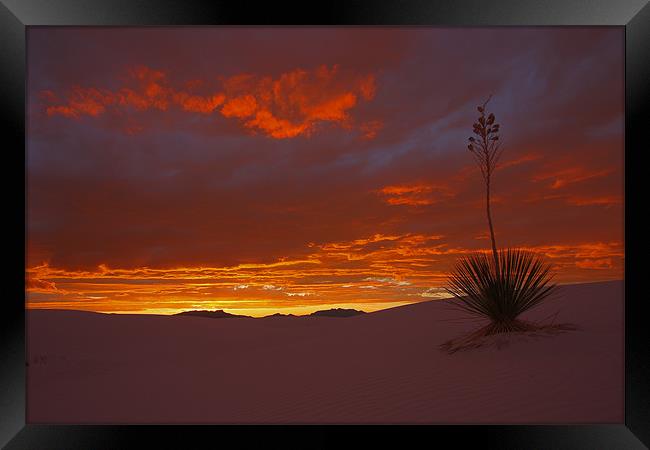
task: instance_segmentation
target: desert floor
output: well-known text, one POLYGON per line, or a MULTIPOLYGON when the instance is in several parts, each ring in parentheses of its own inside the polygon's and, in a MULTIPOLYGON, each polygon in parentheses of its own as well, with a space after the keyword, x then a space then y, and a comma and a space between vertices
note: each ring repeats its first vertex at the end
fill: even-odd
POLYGON ((624 322, 623 285, 621 281, 562 286, 560 296, 523 317, 538 321, 556 314, 555 322, 570 322, 580 329, 553 336, 520 336, 496 339, 494 345, 448 355, 438 345, 481 325, 448 308, 446 301, 430 301, 347 318, 295 317, 256 319, 222 319, 142 315, 109 315, 85 312, 33 310, 27 311, 27 420, 31 423, 617 423, 623 422, 624 372, 624 322))

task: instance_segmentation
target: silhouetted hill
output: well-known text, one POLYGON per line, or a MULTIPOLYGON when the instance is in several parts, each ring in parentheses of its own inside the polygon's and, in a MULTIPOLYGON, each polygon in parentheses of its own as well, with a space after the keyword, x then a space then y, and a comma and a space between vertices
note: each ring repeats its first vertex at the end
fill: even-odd
POLYGON ((218 318, 216 319, 225 318, 251 318, 251 316, 240 315, 232 314, 226 312, 222 310, 208 311, 210 310, 194 310, 190 311, 186 311, 179 313, 175 314, 175 316, 191 316, 211 318, 218 318))
MULTIPOLYGON (((353 309, 334 308, 336 309, 321 310, 310 314, 297 316, 298 315, 291 314, 275 313, 261 318, 294 317, 307 317, 311 316, 330 317, 349 317, 364 314, 366 312, 353 309)), ((251 316, 232 314, 226 312, 222 310, 217 310, 213 311, 207 310, 191 310, 173 314, 176 316, 189 316, 211 318, 215 319, 230 318, 252 318, 251 316)))
POLYGON ((336 309, 323 310, 317 311, 309 315, 313 316, 336 317, 349 317, 364 314, 366 312, 353 309, 334 308, 336 309))

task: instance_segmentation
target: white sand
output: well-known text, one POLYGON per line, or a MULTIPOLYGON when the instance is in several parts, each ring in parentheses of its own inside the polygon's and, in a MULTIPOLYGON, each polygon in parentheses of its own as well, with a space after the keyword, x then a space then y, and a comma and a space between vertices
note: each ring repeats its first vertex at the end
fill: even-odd
POLYGON ((441 343, 480 325, 463 319, 441 301, 431 301, 349 318, 210 319, 195 317, 108 315, 70 311, 28 311, 28 390, 27 417, 29 423, 621 423, 623 419, 624 378, 623 283, 619 281, 562 287, 562 296, 523 317, 531 320, 542 319, 559 310, 555 322, 571 322, 582 329, 555 336, 513 341, 505 348, 490 347, 448 355, 438 350, 441 343))

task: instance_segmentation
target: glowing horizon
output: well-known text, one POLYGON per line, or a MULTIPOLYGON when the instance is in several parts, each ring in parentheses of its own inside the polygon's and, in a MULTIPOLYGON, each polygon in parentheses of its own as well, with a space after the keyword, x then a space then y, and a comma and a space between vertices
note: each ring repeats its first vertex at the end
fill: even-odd
MULTIPOLYGON (((244 264, 228 267, 182 267, 171 269, 154 269, 146 267, 130 269, 112 269, 102 264, 94 271, 72 271, 53 268, 46 264, 28 269, 28 294, 39 294, 44 298, 31 308, 54 309, 77 309, 111 313, 153 313, 172 314, 183 311, 201 309, 220 309, 232 313, 261 316, 277 312, 303 314, 325 309, 340 307, 359 309, 368 312, 423 301, 450 297, 444 289, 445 271, 431 271, 425 255, 445 256, 451 265, 454 257, 477 251, 472 249, 449 249, 431 246, 429 242, 439 240, 442 236, 392 236, 376 235, 367 239, 321 245, 318 252, 310 254, 307 259, 285 260, 267 264, 244 264), (335 264, 363 261, 368 259, 376 266, 384 266, 383 271, 365 267, 353 269, 338 269, 335 264), (391 243, 392 248, 366 252, 364 246, 378 242, 391 243), (47 296, 55 299, 48 303, 47 296)), ((621 243, 586 243, 573 247, 559 246, 531 247, 527 249, 545 254, 558 270, 556 277, 558 285, 623 279, 622 271, 609 266, 612 260, 624 257, 621 243), (595 270, 600 276, 594 277, 595 270)))

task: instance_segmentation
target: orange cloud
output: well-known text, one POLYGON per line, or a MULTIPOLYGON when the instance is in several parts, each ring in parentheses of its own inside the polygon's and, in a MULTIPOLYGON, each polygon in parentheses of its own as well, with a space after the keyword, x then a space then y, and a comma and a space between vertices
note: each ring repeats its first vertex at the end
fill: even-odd
POLYGON ((552 184, 548 187, 552 189, 559 189, 568 185, 584 181, 591 179, 605 176, 611 173, 612 169, 598 170, 596 171, 588 169, 584 167, 573 167, 551 172, 543 173, 534 177, 533 181, 553 180, 552 184))
MULTIPOLYGON (((297 308, 301 311, 335 307, 333 303, 371 310, 439 297, 436 293, 445 285, 446 273, 458 256, 482 249, 449 247, 444 241, 444 236, 423 234, 378 234, 350 240, 309 244, 310 254, 292 258, 288 257, 269 263, 250 263, 219 267, 114 268, 101 265, 92 270, 68 270, 44 264, 27 269, 28 307, 85 309, 94 311, 171 313, 186 309, 226 309, 234 312, 260 315, 297 308)), ((561 244, 535 246, 528 248, 548 256, 558 269, 558 281, 592 281, 596 276, 600 279, 619 279, 622 275, 623 248, 621 242, 589 242, 571 245, 561 244)))
POLYGON ((519 165, 529 162, 541 159, 541 155, 537 153, 527 153, 520 157, 504 161, 498 164, 498 168, 502 168, 501 169, 519 165))
POLYGON ((26 284, 26 290, 33 292, 54 292, 58 291, 55 282, 28 277, 26 284))
POLYGON ((419 184, 397 185, 383 187, 377 191, 384 201, 391 205, 399 205, 422 206, 428 205, 438 202, 441 196, 447 198, 454 195, 447 186, 426 184, 421 183, 419 184), (431 195, 434 191, 438 197, 431 195))
POLYGON ((248 94, 233 98, 227 101, 220 112, 226 117, 246 118, 254 114, 257 109, 257 102, 254 96, 248 94))
MULTIPOLYGON (((77 118, 81 115, 97 116, 106 110, 106 106, 114 104, 117 101, 115 95, 108 91, 103 91, 93 88, 84 88, 75 86, 68 96, 67 105, 59 105, 47 107, 46 111, 48 115, 54 115, 59 114, 71 118, 77 118)), ((56 98, 53 93, 47 98, 56 98)))
POLYGON ((608 195, 609 196, 586 197, 569 197, 567 200, 568 203, 579 206, 599 205, 606 206, 610 206, 622 203, 622 199, 620 196, 608 195))
POLYGON ((583 264, 590 264, 584 261, 605 260, 614 261, 614 259, 622 261, 624 254, 623 245, 619 240, 612 242, 598 242, 582 243, 570 245, 542 245, 531 247, 525 247, 530 250, 541 253, 550 258, 557 260, 573 261, 576 262, 576 266, 581 267, 578 263, 583 264))
POLYGON ((614 195, 596 196, 591 197, 587 196, 583 196, 563 194, 555 194, 551 195, 541 195, 543 196, 535 195, 531 196, 528 200, 530 202, 536 202, 546 200, 563 200, 568 204, 576 206, 601 206, 610 207, 616 205, 621 204, 623 200, 621 196, 614 195))
MULTIPOLYGON (((300 69, 285 73, 275 80, 270 77, 259 77, 249 74, 237 75, 223 81, 228 100, 221 111, 224 116, 242 119, 245 127, 255 131, 260 131, 274 138, 289 138, 301 135, 309 136, 321 122, 333 122, 347 128, 353 128, 349 111, 357 105, 360 98, 368 102, 374 98, 376 88, 374 76, 355 77, 342 73, 337 65, 332 67, 321 66, 311 72, 300 69)), ((369 129, 367 123, 359 126, 366 137, 374 137, 379 129, 378 121, 369 129)))
MULTIPOLYGON (((41 91, 41 98, 46 104, 45 110, 48 117, 57 115, 75 119, 85 116, 96 117, 106 112, 108 108, 123 108, 141 111, 152 109, 167 111, 171 104, 186 112, 205 114, 220 113, 223 117, 239 119, 245 128, 278 139, 291 138, 302 135, 309 136, 323 123, 337 124, 346 129, 358 129, 366 139, 374 138, 383 125, 379 120, 373 120, 356 125, 349 112, 358 105, 360 100, 371 101, 374 97, 377 89, 374 75, 358 76, 341 71, 336 64, 332 67, 321 66, 312 71, 298 69, 281 74, 277 79, 249 74, 240 74, 221 80, 223 90, 204 96, 194 94, 185 90, 178 90, 170 85, 164 72, 141 66, 130 69, 126 81, 128 85, 114 92, 109 90, 74 86, 63 101, 52 91, 41 91)), ((192 90, 203 86, 200 79, 184 83, 184 89, 192 90)))
POLYGON ((599 270, 612 269, 614 266, 611 258, 604 258, 602 259, 587 259, 579 261, 575 263, 577 267, 585 269, 592 269, 599 270))
POLYGON ((249 128, 255 128, 263 131, 270 136, 279 139, 296 137, 308 131, 308 124, 294 124, 288 120, 283 119, 279 119, 270 112, 266 110, 261 110, 256 113, 254 118, 246 122, 245 126, 249 128))
POLYGON ((225 96, 222 94, 215 94, 210 97, 203 97, 195 95, 191 95, 185 92, 180 92, 175 95, 174 99, 185 111, 206 114, 210 114, 219 106, 223 104, 225 100, 225 96))

